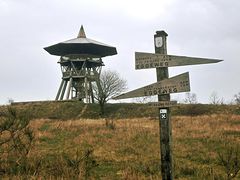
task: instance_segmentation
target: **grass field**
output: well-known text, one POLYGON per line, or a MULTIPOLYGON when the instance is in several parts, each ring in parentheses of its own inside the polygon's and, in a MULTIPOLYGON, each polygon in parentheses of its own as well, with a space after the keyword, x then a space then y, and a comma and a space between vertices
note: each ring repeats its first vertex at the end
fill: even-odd
MULTIPOLYGON (((106 127, 106 119, 84 119, 80 118, 75 120, 41 119, 35 119, 30 122, 30 128, 33 130, 35 138, 34 145, 26 158, 27 167, 26 174, 2 173, 0 177, 21 179, 28 178, 36 179, 40 178, 47 179, 129 179, 161 179, 160 171, 159 132, 159 126, 158 119, 152 118, 110 119, 112 122, 111 126, 106 127)), ((240 116, 227 114, 223 115, 219 114, 218 115, 186 116, 172 116, 174 173, 175 179, 227 179, 226 168, 221 162, 220 156, 228 158, 230 150, 239 149, 240 141, 240 116)))
MULTIPOLYGON (((31 146, 23 146, 16 141, 9 145, 1 145, 2 140, 11 135, 10 131, 1 131, 0 136, 0 179, 119 179, 161 179, 160 166, 159 123, 156 110, 142 105, 128 104, 109 106, 105 118, 99 118, 97 106, 93 105, 84 109, 85 105, 71 103, 45 104, 41 104, 13 106, 19 115, 18 119, 25 116, 24 113, 27 113, 31 120, 27 127, 33 130, 34 137, 31 146), (24 156, 21 151, 14 151, 15 147, 27 152, 24 156), (4 150, 12 148, 11 153, 8 153, 4 150), (133 113, 138 111, 138 115, 133 113), (25 150, 29 148, 29 153, 25 150)), ((172 120, 173 154, 174 168, 174 175, 175 179, 194 179, 199 180, 206 179, 213 180, 230 179, 240 168, 240 122, 239 107, 235 106, 221 106, 198 105, 194 106, 182 106, 174 109, 172 120), (192 112, 207 115, 193 115, 192 112), (181 113, 189 114, 188 116, 181 115, 181 113), (219 112, 213 115, 213 111, 219 112)), ((22 137, 22 142, 27 144, 26 137, 20 136, 22 131, 21 127, 20 130, 13 133, 13 137, 22 137)), ((4 118, 2 112, 6 111, 7 105, 0 107, 0 124, 4 118)), ((240 179, 240 172, 235 179, 240 179)))

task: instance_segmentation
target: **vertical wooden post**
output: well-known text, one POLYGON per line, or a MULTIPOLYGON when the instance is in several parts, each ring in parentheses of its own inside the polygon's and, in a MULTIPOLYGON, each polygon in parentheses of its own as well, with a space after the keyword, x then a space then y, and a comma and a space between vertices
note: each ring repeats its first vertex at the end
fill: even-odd
POLYGON ((84 83, 85 85, 84 84, 85 88, 85 95, 86 103, 89 103, 89 95, 88 91, 89 87, 88 89, 88 84, 87 73, 85 73, 84 83))
POLYGON ((68 101, 72 87, 72 79, 73 81, 72 75, 71 75, 68 88, 66 100, 67 99, 68 101))
MULTIPOLYGON (((159 108, 159 128, 160 136, 161 166, 162 180, 172 180, 173 178, 173 173, 172 154, 171 141, 172 133, 171 124, 170 109, 171 108, 168 107, 164 108, 159 108)), ((167 54, 167 46, 166 39, 168 35, 165 31, 157 31, 154 37, 155 53, 163 54, 167 54)), ((156 68, 157 80, 158 81, 160 81, 169 77, 168 71, 168 67, 163 67, 159 68, 156 68)), ((166 94, 168 95, 159 95, 158 97, 158 101, 170 101, 170 94, 166 94)))
POLYGON ((68 81, 66 80, 64 80, 64 83, 63 88, 61 93, 60 100, 63 100, 65 92, 67 85, 68 81))
POLYGON ((59 100, 60 93, 61 93, 64 82, 63 78, 62 80, 59 88, 57 95, 55 99, 56 101, 59 100))

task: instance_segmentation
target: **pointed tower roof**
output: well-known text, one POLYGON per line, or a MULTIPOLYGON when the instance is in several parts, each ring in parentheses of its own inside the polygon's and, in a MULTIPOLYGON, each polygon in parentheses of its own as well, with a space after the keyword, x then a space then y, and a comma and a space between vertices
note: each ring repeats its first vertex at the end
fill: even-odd
POLYGON ((115 47, 87 38, 85 34, 83 26, 81 26, 79 33, 77 37, 77 38, 72 39, 62 42, 44 48, 47 52, 53 55, 62 56, 73 54, 77 54, 82 55, 80 54, 88 55, 92 55, 100 57, 103 57, 117 54, 117 51, 115 47))
POLYGON ((82 24, 81 27, 79 31, 79 33, 77 37, 78 38, 86 38, 86 35, 82 24))

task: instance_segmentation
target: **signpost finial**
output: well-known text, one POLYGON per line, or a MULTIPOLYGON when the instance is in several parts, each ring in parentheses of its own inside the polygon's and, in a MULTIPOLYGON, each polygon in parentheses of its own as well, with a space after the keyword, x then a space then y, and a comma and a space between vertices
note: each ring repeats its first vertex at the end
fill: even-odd
POLYGON ((162 31, 156 31, 156 35, 161 36, 168 36, 168 35, 165 31, 161 30, 162 31))

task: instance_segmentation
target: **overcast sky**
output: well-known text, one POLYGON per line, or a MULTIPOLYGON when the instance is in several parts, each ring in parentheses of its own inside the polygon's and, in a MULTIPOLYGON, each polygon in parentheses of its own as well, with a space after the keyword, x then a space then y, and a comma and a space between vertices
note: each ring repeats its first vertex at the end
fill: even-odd
MULTIPOLYGON (((154 52, 153 36, 157 30, 165 30, 169 35, 167 41, 168 54, 176 55, 225 59, 222 63, 169 68, 171 76, 190 71, 191 92, 197 94, 198 102, 207 103, 212 92, 217 92, 218 96, 229 102, 233 99, 234 94, 240 92, 240 78, 239 74, 240 60, 240 1, 236 0, 149 0, 56 0, 0 0, 0 72, 0 104, 5 104, 9 98, 17 101, 50 100, 54 99, 61 81, 61 75, 60 67, 57 63, 59 57, 48 54, 43 48, 50 45, 76 37, 81 25, 83 25, 87 36, 92 39, 117 47, 118 55, 108 57, 103 59, 105 65, 104 69, 110 69, 118 71, 122 77, 126 79, 130 90, 147 85, 156 81, 155 69, 135 70, 134 65, 134 52, 154 52)), ((180 100, 185 93, 181 93, 173 97, 180 100)))

